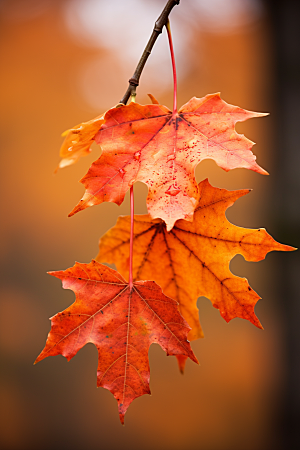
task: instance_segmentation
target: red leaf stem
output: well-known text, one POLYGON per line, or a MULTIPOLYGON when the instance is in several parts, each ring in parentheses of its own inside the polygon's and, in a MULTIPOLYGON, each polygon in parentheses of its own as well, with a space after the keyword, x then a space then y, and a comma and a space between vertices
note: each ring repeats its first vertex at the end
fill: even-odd
POLYGON ((170 24, 170 23, 169 19, 166 25, 168 36, 169 43, 171 56, 173 73, 174 91, 173 111, 173 115, 177 113, 177 77, 175 59, 173 44, 172 39, 170 24))
POLYGON ((133 184, 130 188, 130 212, 131 222, 130 220, 131 225, 130 232, 130 247, 129 266, 129 285, 130 291, 132 290, 133 286, 133 246, 134 226, 134 199, 133 184))

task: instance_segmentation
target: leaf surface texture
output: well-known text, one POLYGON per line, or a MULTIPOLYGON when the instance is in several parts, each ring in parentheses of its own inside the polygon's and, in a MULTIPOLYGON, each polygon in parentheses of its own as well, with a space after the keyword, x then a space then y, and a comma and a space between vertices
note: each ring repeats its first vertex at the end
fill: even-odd
POLYGON ((98 351, 97 387, 101 386, 111 391, 118 402, 120 420, 124 424, 124 416, 130 403, 139 396, 150 393, 149 383, 150 375, 148 356, 149 345, 157 342, 168 355, 183 355, 198 363, 186 338, 190 328, 179 312, 177 302, 164 295, 160 287, 154 281, 136 281, 131 292, 128 284, 118 272, 93 260, 90 264, 76 263, 73 267, 63 271, 51 272, 50 274, 62 280, 63 287, 74 291, 77 299, 71 306, 51 318, 51 329, 44 349, 38 357, 36 363, 49 356, 61 354, 69 360, 86 344, 90 342, 94 343, 98 351))
MULTIPOLYGON (((219 309, 221 316, 228 322, 236 317, 248 320, 260 329, 261 325, 254 311, 254 306, 260 297, 249 285, 246 279, 233 275, 229 268, 230 261, 236 254, 242 254, 246 261, 259 261, 265 258, 267 253, 274 250, 287 251, 293 250, 292 247, 278 243, 263 229, 249 229, 235 226, 226 219, 225 212, 237 199, 249 193, 249 190, 230 191, 213 187, 209 183, 207 179, 199 183, 199 199, 193 222, 182 220, 177 221, 173 229, 168 233, 163 221, 159 219, 152 220, 150 215, 136 215, 134 223, 134 244, 133 277, 137 280, 145 278, 155 280, 162 288, 164 293, 178 301, 181 313, 192 328, 188 338, 192 340, 203 337, 196 304, 199 296, 204 296, 210 299, 214 307, 219 309)), ((116 264, 117 269, 126 279, 128 275, 130 216, 120 216, 116 225, 100 239, 98 261, 116 264)))
POLYGON ((82 199, 69 215, 73 214, 86 208, 107 201, 121 204, 127 191, 134 182, 140 181, 146 184, 149 189, 147 200, 148 211, 152 218, 160 218, 166 222, 168 232, 177 220, 182 218, 191 221, 200 195, 194 174, 195 167, 203 160, 210 158, 226 171, 236 168, 246 168, 264 174, 268 173, 258 165, 251 150, 253 143, 235 131, 235 123, 254 117, 258 117, 266 114, 251 112, 229 104, 222 100, 219 94, 211 94, 201 98, 193 98, 175 114, 160 104, 142 105, 135 103, 111 109, 104 115, 104 122, 95 137, 95 141, 101 146, 103 152, 99 159, 92 164, 88 172, 81 180, 87 190, 82 199))

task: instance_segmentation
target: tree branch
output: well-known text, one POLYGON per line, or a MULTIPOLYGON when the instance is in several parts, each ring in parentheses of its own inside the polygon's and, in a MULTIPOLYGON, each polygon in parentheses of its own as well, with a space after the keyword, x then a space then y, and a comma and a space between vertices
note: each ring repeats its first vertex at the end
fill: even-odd
POLYGON ((144 67, 147 60, 158 37, 162 32, 163 27, 167 24, 168 19, 169 15, 172 10, 174 6, 179 5, 180 0, 168 0, 168 1, 161 14, 155 23, 155 25, 151 36, 148 42, 137 66, 133 75, 129 80, 129 85, 127 90, 123 97, 119 103, 126 104, 131 95, 136 96, 136 88, 139 84, 139 80, 144 67))

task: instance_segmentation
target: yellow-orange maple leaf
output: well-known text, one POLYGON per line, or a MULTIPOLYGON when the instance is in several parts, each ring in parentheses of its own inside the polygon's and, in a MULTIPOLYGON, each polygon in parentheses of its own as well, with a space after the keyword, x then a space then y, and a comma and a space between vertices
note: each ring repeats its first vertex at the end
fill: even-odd
POLYGON ((87 122, 82 123, 73 127, 73 128, 66 131, 61 135, 66 137, 60 149, 60 157, 63 158, 59 163, 56 171, 61 168, 71 165, 77 162, 81 157, 86 156, 90 153, 91 149, 90 148, 94 140, 96 134, 101 126, 104 122, 104 115, 101 115, 87 122))
MULTIPOLYGON (((160 218, 154 220, 148 215, 136 215, 134 225, 134 244, 133 276, 135 280, 146 279, 154 279, 162 288, 164 293, 178 301, 181 313, 192 328, 188 339, 193 340, 202 336, 196 303, 199 296, 204 296, 210 299, 214 307, 218 308, 222 316, 227 322, 236 317, 247 319, 259 328, 263 328, 254 312, 254 306, 260 297, 249 285, 246 279, 233 275, 229 269, 230 260, 237 254, 242 254, 247 261, 259 261, 265 258, 267 253, 274 250, 291 251, 292 247, 278 243, 263 229, 248 229, 235 226, 226 219, 225 212, 237 199, 247 194, 249 190, 230 191, 213 187, 209 183, 207 179, 198 184, 200 197, 194 216, 193 222, 178 220, 171 231, 167 232, 165 224, 160 218)), ((119 271, 124 277, 128 277, 129 237, 130 233, 130 216, 123 216, 118 219, 117 224, 100 239, 100 250, 96 259, 101 262, 114 263, 119 271)))
MULTIPOLYGON (((56 169, 56 171, 61 168, 74 164, 82 157, 87 156, 91 152, 90 148, 95 139, 95 136, 104 122, 105 113, 89 121, 77 125, 61 134, 65 139, 60 149, 60 157, 63 158, 56 169)), ((148 95, 153 104, 159 104, 155 97, 151 94, 148 95)), ((117 104, 116 107, 125 106, 122 104, 117 104)))

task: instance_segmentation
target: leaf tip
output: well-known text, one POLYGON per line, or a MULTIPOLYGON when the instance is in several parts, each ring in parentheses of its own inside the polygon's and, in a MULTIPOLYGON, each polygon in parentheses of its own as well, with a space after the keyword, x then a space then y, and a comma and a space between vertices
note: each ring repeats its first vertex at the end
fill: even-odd
POLYGON ((261 168, 260 169, 260 173, 263 175, 269 175, 269 171, 268 173, 265 169, 261 168))
POLYGON ((284 251, 294 251, 298 250, 298 248, 287 245, 282 244, 283 246, 281 249, 284 251))
POLYGON ((177 360, 180 373, 183 375, 184 375, 185 365, 186 365, 187 357, 184 355, 176 355, 177 360))
POLYGON ((46 272, 46 273, 52 276, 56 276, 55 273, 56 275, 56 271, 50 271, 46 272))
POLYGON ((258 112, 254 113, 255 115, 255 117, 262 117, 270 115, 270 113, 269 112, 265 113, 258 112))
POLYGON ((74 214, 75 216, 75 214, 77 211, 77 207, 75 207, 68 215, 68 217, 72 217, 74 214))
POLYGON ((269 172, 268 172, 264 169, 261 167, 255 162, 251 169, 252 170, 257 173, 261 174, 262 175, 269 175, 269 172))
POLYGON ((35 365, 46 357, 40 355, 44 354, 43 353, 43 350, 37 357, 33 364, 34 365, 35 365))
POLYGON ((264 329, 261 323, 255 313, 254 313, 252 318, 245 317, 246 319, 247 321, 247 319, 254 325, 259 329, 264 330, 264 329))
POLYGON ((150 99, 153 105, 154 104, 159 104, 158 100, 151 94, 149 93, 147 94, 150 99))
MULTIPOLYGON (((200 363, 196 357, 192 360, 198 365, 200 365, 200 363)), ((195 355, 194 354, 194 356, 195 356, 195 355)))

